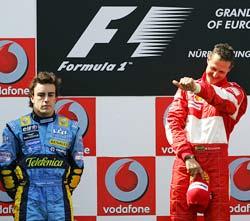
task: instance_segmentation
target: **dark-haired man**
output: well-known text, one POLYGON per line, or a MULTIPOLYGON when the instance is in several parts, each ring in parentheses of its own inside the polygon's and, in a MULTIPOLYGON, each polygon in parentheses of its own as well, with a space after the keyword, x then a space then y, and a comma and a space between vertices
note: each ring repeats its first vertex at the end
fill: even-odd
POLYGON ((208 173, 210 190, 212 193, 212 199, 208 207, 204 212, 205 221, 230 221, 229 204, 229 192, 228 183, 229 179, 228 168, 228 143, 230 135, 235 125, 246 111, 247 103, 247 98, 245 93, 241 87, 236 83, 227 81, 227 76, 234 65, 234 50, 228 43, 221 43, 216 45, 207 58, 207 66, 200 80, 195 80, 190 77, 186 77, 182 78, 178 81, 174 80, 173 83, 178 89, 169 110, 166 123, 166 134, 168 139, 175 151, 176 155, 175 161, 173 167, 170 198, 170 212, 172 221, 192 221, 196 220, 197 212, 187 205, 186 197, 186 193, 189 186, 190 180, 194 180, 198 177, 205 178, 205 172, 208 173))
POLYGON ((78 184, 83 171, 83 148, 82 139, 77 122, 70 120, 66 117, 55 114, 54 108, 58 94, 58 89, 60 82, 54 73, 46 72, 40 72, 33 80, 30 86, 30 106, 34 110, 28 114, 8 123, 3 132, 3 142, 0 148, 0 165, 2 182, 7 192, 15 201, 14 210, 14 221, 73 221, 73 215, 71 194, 78 184))

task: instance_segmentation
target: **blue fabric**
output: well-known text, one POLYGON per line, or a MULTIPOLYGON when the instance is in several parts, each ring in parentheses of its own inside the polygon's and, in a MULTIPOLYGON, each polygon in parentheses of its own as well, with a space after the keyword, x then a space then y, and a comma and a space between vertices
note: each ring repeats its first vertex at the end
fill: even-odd
MULTIPOLYGON (((0 163, 1 171, 12 171, 13 181, 15 181, 15 189, 5 184, 4 185, 8 193, 14 195, 18 187, 15 203, 19 203, 19 210, 15 212, 15 216, 18 216, 20 220, 25 221, 39 220, 56 221, 71 220, 71 210, 70 197, 68 197, 67 191, 72 190, 76 187, 69 187, 66 191, 66 186, 69 186, 73 176, 81 176, 81 172, 84 166, 83 159, 83 151, 82 136, 79 132, 79 127, 76 122, 62 116, 55 115, 51 118, 41 119, 32 113, 9 123, 3 132, 3 143, 0 149, 0 163), (21 169, 14 173, 14 171, 17 167, 21 169)), ((6 174, 2 176, 3 181, 6 176, 6 174)))

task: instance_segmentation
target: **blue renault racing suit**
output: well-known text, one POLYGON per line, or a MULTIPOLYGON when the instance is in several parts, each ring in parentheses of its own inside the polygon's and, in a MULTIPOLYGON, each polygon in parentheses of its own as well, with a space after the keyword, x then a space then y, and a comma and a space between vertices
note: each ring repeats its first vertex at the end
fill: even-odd
POLYGON ((71 194, 78 184, 83 171, 84 164, 83 161, 83 151, 82 136, 79 131, 79 127, 76 122, 62 116, 55 114, 51 117, 47 118, 39 118, 36 114, 32 113, 13 121, 9 122, 3 132, 3 142, 0 149, 0 165, 2 182, 9 196, 15 200, 14 211, 14 221, 73 221, 73 216, 71 194))

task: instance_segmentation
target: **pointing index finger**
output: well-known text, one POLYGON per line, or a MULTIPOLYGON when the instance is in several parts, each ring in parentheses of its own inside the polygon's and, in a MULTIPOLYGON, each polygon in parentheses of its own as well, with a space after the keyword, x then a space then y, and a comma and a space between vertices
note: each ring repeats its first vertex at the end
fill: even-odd
POLYGON ((172 81, 172 82, 175 86, 179 87, 179 82, 175 80, 172 81))

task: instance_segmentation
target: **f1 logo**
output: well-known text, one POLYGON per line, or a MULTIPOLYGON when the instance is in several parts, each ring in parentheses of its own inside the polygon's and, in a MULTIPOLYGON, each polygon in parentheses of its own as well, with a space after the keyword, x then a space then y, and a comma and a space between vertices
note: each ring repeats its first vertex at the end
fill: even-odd
POLYGON ((92 48, 96 43, 109 43, 112 38, 117 31, 117 29, 106 29, 106 28, 110 22, 110 21, 119 19, 124 17, 131 13, 131 12, 135 10, 136 7, 101 7, 101 8, 87 28, 73 48, 70 52, 67 57, 86 57, 92 48))
MULTIPOLYGON (((178 30, 192 9, 193 8, 169 7, 151 7, 151 8, 130 38, 127 43, 139 43, 139 45, 132 55, 131 57, 138 57, 159 56, 164 50, 173 37, 173 36, 178 30)), ((134 11, 138 7, 134 6, 119 7, 117 6, 107 6, 105 7, 101 7, 100 9, 67 56, 67 57, 72 58, 86 57, 96 43, 109 43, 117 31, 117 29, 107 29, 107 27, 112 20, 117 20, 125 17, 134 11)))

